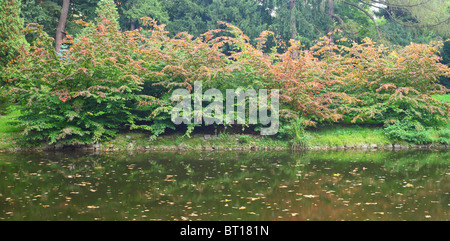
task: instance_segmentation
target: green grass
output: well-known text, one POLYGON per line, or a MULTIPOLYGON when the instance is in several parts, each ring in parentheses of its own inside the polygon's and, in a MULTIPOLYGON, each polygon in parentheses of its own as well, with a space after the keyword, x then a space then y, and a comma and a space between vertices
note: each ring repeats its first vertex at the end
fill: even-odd
POLYGON ((123 149, 130 149, 131 147, 130 143, 132 143, 133 147, 146 147, 160 149, 165 149, 169 150, 182 148, 188 150, 190 149, 197 150, 205 148, 226 149, 235 149, 239 148, 248 149, 256 147, 288 147, 288 142, 268 137, 263 136, 236 134, 229 134, 223 133, 215 135, 191 134, 191 138, 179 133, 159 136, 156 140, 150 140, 150 134, 128 132, 130 133, 122 133, 112 140, 107 142, 103 142, 102 145, 106 147, 111 147, 123 149))
MULTIPOLYGON (((129 149, 131 142, 135 146, 169 150, 183 148, 187 150, 191 149, 214 148, 223 150, 240 148, 244 149, 257 148, 261 149, 278 147, 285 148, 290 148, 292 144, 292 140, 280 140, 272 137, 255 135, 233 134, 222 133, 215 136, 211 135, 193 134, 190 138, 179 134, 174 134, 161 136, 151 142, 149 134, 137 133, 123 133, 118 135, 115 139, 109 142, 102 143, 105 147, 109 146, 122 149, 129 149)), ((382 127, 360 126, 344 126, 335 125, 312 130, 307 130, 305 134, 310 137, 306 146, 355 146, 375 144, 380 145, 392 144, 394 142, 386 136, 382 127)))
POLYGON ((449 101, 450 103, 450 94, 445 94, 447 95, 432 95, 432 97, 440 101, 444 102, 449 101))
POLYGON ((16 141, 20 134, 21 130, 21 129, 17 128, 11 123, 15 117, 19 116, 19 112, 15 111, 10 113, 6 115, 0 115, 0 150, 4 150, 17 147, 17 145, 16 141))
POLYGON ((393 142, 384 134, 382 127, 374 127, 348 126, 344 126, 334 125, 307 132, 311 137, 309 142, 309 146, 350 146, 375 144, 379 145, 390 144, 393 142))

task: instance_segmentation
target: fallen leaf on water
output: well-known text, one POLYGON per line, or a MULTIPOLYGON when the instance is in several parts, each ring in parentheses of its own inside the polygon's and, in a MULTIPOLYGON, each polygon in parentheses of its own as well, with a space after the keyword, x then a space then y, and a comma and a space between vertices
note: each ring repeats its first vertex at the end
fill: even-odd
POLYGON ((303 195, 304 197, 309 198, 316 198, 319 196, 317 195, 303 195))

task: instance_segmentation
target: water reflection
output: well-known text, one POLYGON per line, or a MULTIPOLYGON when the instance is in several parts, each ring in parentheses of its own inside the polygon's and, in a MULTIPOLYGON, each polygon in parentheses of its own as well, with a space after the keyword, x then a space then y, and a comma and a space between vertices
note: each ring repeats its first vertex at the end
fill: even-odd
POLYGON ((202 152, 177 153, 173 152, 141 153, 13 153, 1 153, 0 158, 0 220, 449 220, 449 178, 450 151, 403 151, 399 152, 385 151, 369 152, 343 151, 339 152, 216 152, 212 153, 202 152))

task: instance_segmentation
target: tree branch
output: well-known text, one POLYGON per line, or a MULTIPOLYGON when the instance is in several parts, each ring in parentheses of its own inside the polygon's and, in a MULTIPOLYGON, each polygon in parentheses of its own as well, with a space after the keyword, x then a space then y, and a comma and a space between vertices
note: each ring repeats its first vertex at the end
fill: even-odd
POLYGON ((341 1, 346 4, 354 7, 366 14, 372 21, 374 23, 377 33, 378 37, 381 37, 381 35, 377 24, 373 16, 372 17, 368 11, 367 13, 367 11, 356 4, 349 2, 345 1, 341 1))
MULTIPOLYGON (((394 4, 387 2, 383 2, 372 0, 370 0, 371 2, 379 4, 386 6, 395 7, 404 8, 415 7, 420 6, 426 4, 432 0, 426 0, 417 4, 407 5, 402 5, 394 4)), ((376 7, 376 6, 371 5, 371 6, 376 7)))
POLYGON ((341 17, 337 15, 333 14, 332 17, 338 20, 338 21, 342 27, 342 31, 347 34, 357 34, 357 32, 353 32, 347 31, 346 26, 345 28, 345 23, 341 17))
MULTIPOLYGON (((442 21, 438 22, 434 24, 425 24, 421 23, 417 24, 409 24, 396 18, 389 10, 384 7, 377 6, 362 0, 358 0, 360 3, 373 7, 380 9, 381 9, 387 13, 391 19, 400 24, 404 26, 411 27, 434 27, 441 24, 448 22, 450 22, 450 17, 442 21)), ((405 10, 411 13, 411 12, 408 8, 409 6, 414 7, 422 5, 430 1, 430 0, 427 1, 419 3, 421 4, 411 5, 393 5, 386 3, 382 4, 385 6, 394 7, 404 8, 402 9, 405 10)), ((370 0, 370 1, 378 3, 377 1, 370 0)))

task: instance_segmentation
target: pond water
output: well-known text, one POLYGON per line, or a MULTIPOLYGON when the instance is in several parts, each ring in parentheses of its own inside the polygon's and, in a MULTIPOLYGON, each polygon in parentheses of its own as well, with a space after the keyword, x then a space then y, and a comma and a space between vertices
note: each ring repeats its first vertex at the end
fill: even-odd
POLYGON ((450 220, 449 194, 450 190, 450 151, 377 151, 287 152, 160 152, 138 153, 127 152, 111 153, 55 152, 25 153, 0 153, 0 220, 263 220, 267 221, 278 220, 450 220))

